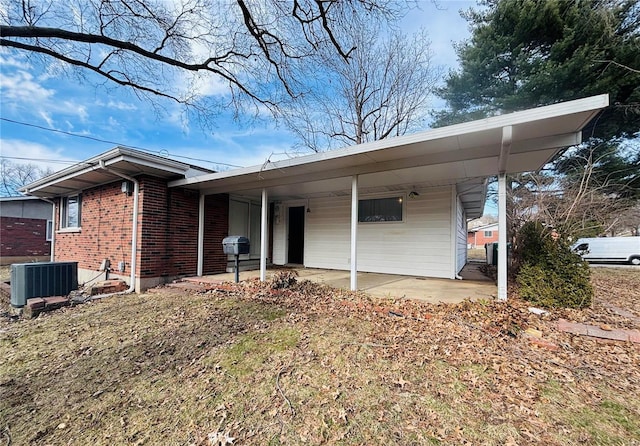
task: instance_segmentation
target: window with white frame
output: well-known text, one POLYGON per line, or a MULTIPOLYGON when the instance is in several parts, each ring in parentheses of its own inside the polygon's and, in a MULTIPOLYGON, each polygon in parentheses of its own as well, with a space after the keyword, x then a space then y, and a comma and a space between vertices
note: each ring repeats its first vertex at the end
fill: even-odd
POLYGON ((64 197, 62 201, 61 222, 61 228, 79 228, 81 225, 81 194, 65 197, 64 197))
POLYGON ((488 238, 493 236, 493 231, 489 231, 491 230, 487 231, 484 231, 484 237, 487 237, 488 238))
POLYGON ((394 197, 367 199, 358 200, 358 222, 399 222, 403 221, 403 197, 396 196, 394 197))
POLYGON ((53 226, 53 221, 51 220, 47 220, 46 225, 46 241, 50 241, 52 240, 53 226))

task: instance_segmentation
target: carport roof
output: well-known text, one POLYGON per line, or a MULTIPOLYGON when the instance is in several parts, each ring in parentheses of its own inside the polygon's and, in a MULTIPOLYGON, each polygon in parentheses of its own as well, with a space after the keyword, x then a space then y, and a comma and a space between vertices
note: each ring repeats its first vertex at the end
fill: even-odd
POLYGON ((484 188, 484 178, 503 172, 512 173, 538 170, 563 148, 581 143, 581 131, 608 103, 608 95, 605 94, 430 130, 420 133, 377 141, 325 152, 278 161, 267 161, 261 165, 179 179, 169 182, 170 187, 184 187, 199 190, 206 194, 221 193, 234 193, 250 196, 259 196, 261 190, 266 187, 271 198, 299 198, 317 195, 341 195, 350 191, 352 175, 359 175, 359 187, 364 191, 396 190, 401 187, 414 188, 459 184, 459 189, 475 190, 472 200, 467 200, 465 206, 468 210, 475 209, 471 214, 480 215, 485 196, 477 190, 484 188))
POLYGON ((481 215, 486 194, 486 178, 502 172, 511 173, 538 170, 563 148, 581 143, 581 131, 608 103, 608 95, 599 95, 408 135, 280 161, 267 160, 264 164, 217 173, 184 163, 122 147, 118 147, 37 181, 21 189, 24 193, 41 197, 61 196, 120 179, 109 170, 132 176, 146 174, 168 179, 170 187, 182 187, 198 190, 204 194, 227 193, 258 197, 265 187, 271 198, 280 200, 321 196, 350 195, 352 175, 359 175, 359 188, 362 193, 391 192, 431 187, 457 185, 457 191, 469 218, 481 215))

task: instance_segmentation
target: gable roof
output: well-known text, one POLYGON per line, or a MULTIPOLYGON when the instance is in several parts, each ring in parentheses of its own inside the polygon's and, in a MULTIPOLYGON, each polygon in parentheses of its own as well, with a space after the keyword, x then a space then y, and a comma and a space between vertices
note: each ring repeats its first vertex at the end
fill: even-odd
POLYGON ((108 151, 42 178, 20 189, 21 192, 40 197, 52 197, 69 194, 102 184, 123 179, 101 167, 104 166, 129 176, 144 174, 167 179, 186 178, 191 176, 214 173, 210 170, 136 150, 118 146, 108 151))
POLYGON ((199 190, 205 193, 236 193, 258 197, 262 188, 267 188, 271 197, 284 199, 309 197, 316 195, 335 195, 350 194, 352 175, 359 175, 359 187, 364 191, 376 192, 401 187, 459 185, 459 189, 473 189, 473 198, 466 200, 467 217, 482 215, 486 191, 479 192, 484 186, 484 179, 500 172, 512 173, 538 170, 563 148, 581 143, 581 131, 609 102, 606 94, 435 129, 415 134, 381 140, 310 155, 243 168, 175 180, 169 183, 171 187, 185 187, 199 190))
POLYGON ((490 230, 498 230, 498 222, 494 222, 496 223, 485 224, 487 225, 478 226, 473 228, 469 228, 467 232, 470 233, 490 230))

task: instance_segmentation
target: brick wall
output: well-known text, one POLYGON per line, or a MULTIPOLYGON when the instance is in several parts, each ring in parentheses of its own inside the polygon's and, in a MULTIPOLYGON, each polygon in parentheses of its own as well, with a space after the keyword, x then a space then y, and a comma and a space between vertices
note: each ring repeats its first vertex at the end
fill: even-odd
POLYGON ((203 270, 204 274, 218 273, 226 271, 227 257, 223 252, 222 245, 223 238, 229 235, 228 231, 229 213, 229 198, 227 194, 220 194, 218 195, 210 195, 205 197, 205 215, 204 238, 204 259, 203 270))
MULTIPOLYGON (((137 271, 136 276, 140 278, 169 277, 197 274, 197 244, 199 192, 185 189, 168 188, 164 180, 152 177, 139 177, 140 184, 138 230, 137 271)), ((118 261, 125 261, 126 271, 130 271, 133 196, 128 196, 121 192, 121 181, 86 190, 82 195, 81 232, 57 232, 55 247, 57 261, 79 261, 79 267, 97 271, 103 258, 109 258, 115 271, 118 261)), ((205 243, 204 272, 208 274, 226 271, 226 258, 222 250, 222 238, 228 235, 228 195, 208 195, 205 200, 205 243)), ((59 211, 59 199, 56 203, 56 216, 59 211)))
POLYGON ((198 192, 181 189, 169 189, 164 181, 156 178, 146 177, 141 179, 141 221, 142 241, 140 253, 140 278, 164 276, 165 277, 180 275, 196 275, 197 265, 198 192))
MULTIPOLYGON (((112 269, 116 269, 119 261, 124 261, 128 272, 130 267, 133 200, 133 196, 128 196, 121 191, 121 181, 86 190, 82 192, 81 232, 57 232, 55 244, 55 261, 77 261, 79 268, 98 270, 103 259, 110 258, 112 269)), ((58 220, 60 200, 56 200, 56 229, 60 229, 58 220)))
MULTIPOLYGON (((146 177, 141 180, 142 235, 144 251, 140 253, 141 277, 192 275, 197 274, 197 244, 199 195, 197 191, 173 188, 169 189, 163 181, 155 178, 146 177)), ((204 273, 208 274, 226 271, 226 258, 222 250, 222 239, 228 235, 228 195, 209 195, 205 199, 205 208, 204 273)))
POLYGON ((498 241, 498 230, 491 230, 492 234, 489 238, 485 236, 485 231, 480 230, 482 231, 470 232, 468 234, 468 244, 472 246, 477 246, 475 247, 482 248, 487 243, 493 243, 498 241))
POLYGON ((50 254, 51 247, 51 243, 46 240, 46 232, 47 220, 39 219, 11 217, 0 217, 0 257, 31 257, 46 256, 50 254))

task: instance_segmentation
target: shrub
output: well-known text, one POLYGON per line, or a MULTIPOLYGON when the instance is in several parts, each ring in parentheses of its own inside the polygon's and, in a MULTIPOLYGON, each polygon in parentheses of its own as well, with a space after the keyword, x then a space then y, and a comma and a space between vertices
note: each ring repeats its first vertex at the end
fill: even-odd
POLYGON ((551 230, 538 222, 527 222, 518 233, 516 249, 514 253, 519 267, 516 278, 518 284, 521 297, 537 305, 545 307, 560 307, 581 308, 591 305, 593 298, 593 291, 590 281, 590 273, 588 264, 578 255, 571 251, 568 241, 561 237, 553 238, 551 230))

